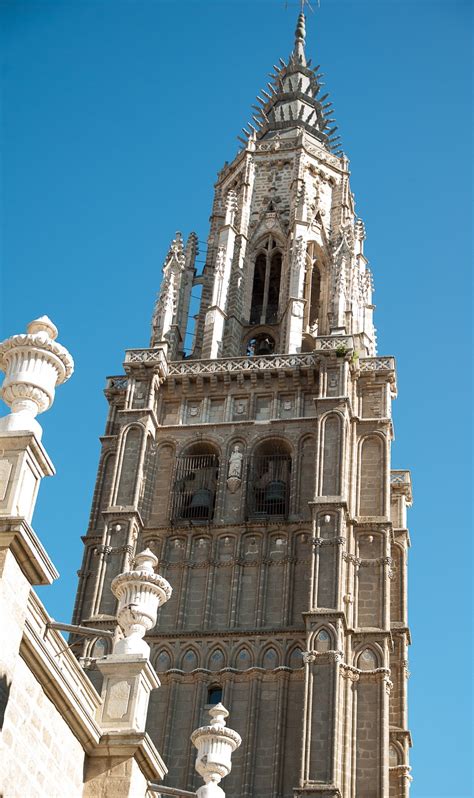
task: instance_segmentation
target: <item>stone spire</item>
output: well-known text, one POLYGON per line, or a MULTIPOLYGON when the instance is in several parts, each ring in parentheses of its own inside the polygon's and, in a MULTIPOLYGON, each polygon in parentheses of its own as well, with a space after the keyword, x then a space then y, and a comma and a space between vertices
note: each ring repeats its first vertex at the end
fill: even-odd
POLYGON ((179 354, 183 354, 187 318, 189 307, 191 291, 195 274, 195 260, 198 253, 198 242, 196 234, 192 231, 185 245, 181 233, 177 232, 172 242, 163 266, 163 276, 158 297, 154 309, 152 320, 151 346, 156 346, 161 343, 167 344, 170 359, 176 359, 179 354))
POLYGON ((304 49, 306 36, 305 20, 305 16, 303 12, 301 12, 298 17, 295 33, 295 44, 293 52, 293 56, 294 60, 299 61, 301 64, 306 65, 306 58, 304 49))
POLYGON ((306 61, 305 46, 306 37, 305 16, 302 11, 297 18, 294 47, 287 63, 281 57, 279 65, 274 65, 274 71, 266 89, 262 89, 257 98, 258 105, 252 106, 256 112, 243 131, 247 139, 238 138, 245 144, 249 141, 288 135, 286 131, 303 128, 316 138, 329 150, 339 154, 340 146, 340 137, 335 135, 337 130, 332 115, 332 103, 328 101, 329 94, 322 91, 324 85, 322 81, 323 75, 319 71, 319 66, 311 68, 311 59, 306 61))

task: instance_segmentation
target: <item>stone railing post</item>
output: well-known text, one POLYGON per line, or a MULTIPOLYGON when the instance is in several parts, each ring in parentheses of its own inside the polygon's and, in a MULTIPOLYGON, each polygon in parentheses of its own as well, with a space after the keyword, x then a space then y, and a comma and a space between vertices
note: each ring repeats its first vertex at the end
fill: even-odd
POLYGON ((67 350, 56 341, 58 330, 47 316, 43 316, 27 324, 27 334, 14 335, 0 344, 0 369, 4 371, 6 376, 1 389, 1 397, 6 404, 11 407, 11 413, 0 420, 0 432, 25 431, 33 432, 40 441, 42 434, 41 427, 35 418, 37 414, 45 411, 53 404, 56 386, 66 381, 73 372, 73 360, 67 350))
POLYGON ((11 409, 10 413, 0 419, 0 615, 2 619, 4 644, 0 650, 0 670, 8 685, 12 677, 23 633, 31 585, 49 585, 58 577, 58 573, 30 524, 42 477, 55 475, 54 467, 41 442, 42 429, 34 416, 47 410, 53 402, 56 385, 65 382, 73 373, 73 361, 68 351, 55 340, 58 332, 55 325, 44 316, 29 323, 26 333, 15 335, 0 343, 0 369, 6 373, 0 392, 0 396, 11 409))
POLYGON ((172 591, 171 587, 165 579, 154 572, 154 568, 158 563, 157 557, 148 549, 136 556, 133 570, 118 575, 112 582, 111 588, 118 601, 117 621, 124 636, 116 641, 112 654, 97 661, 97 666, 104 676, 102 692, 103 704, 100 722, 104 730, 120 731, 126 729, 144 732, 150 689, 159 688, 160 682, 149 660, 150 648, 143 638, 147 630, 152 629, 156 622, 158 608, 170 598, 172 591))
POLYGON ((54 468, 41 444, 42 429, 35 416, 49 408, 54 401, 55 387, 69 379, 73 371, 73 361, 68 351, 55 340, 58 332, 56 326, 45 316, 29 323, 25 334, 14 335, 0 344, 0 369, 6 373, 0 392, 1 399, 11 408, 11 412, 0 419, 0 517, 22 517, 29 523, 32 517, 41 478, 55 474, 54 468))
POLYGON ((197 755, 195 768, 206 783, 196 791, 198 798, 225 798, 225 792, 218 786, 220 781, 231 772, 231 754, 241 745, 241 738, 239 734, 226 726, 225 719, 229 714, 225 707, 220 703, 210 708, 211 724, 199 728, 192 733, 191 738, 192 743, 197 749, 197 755))
POLYGON ((105 790, 119 798, 130 798, 146 794, 146 780, 161 780, 168 770, 145 730, 146 718, 151 690, 161 685, 149 658, 150 648, 143 638, 146 632, 156 624, 158 608, 170 598, 172 590, 168 582, 154 571, 159 560, 148 548, 135 557, 134 568, 119 575, 112 581, 111 589, 118 600, 117 621, 124 636, 116 641, 112 653, 96 662, 97 667, 104 676, 101 695, 102 703, 98 718, 103 734, 100 744, 88 761, 84 798, 94 798, 105 790))

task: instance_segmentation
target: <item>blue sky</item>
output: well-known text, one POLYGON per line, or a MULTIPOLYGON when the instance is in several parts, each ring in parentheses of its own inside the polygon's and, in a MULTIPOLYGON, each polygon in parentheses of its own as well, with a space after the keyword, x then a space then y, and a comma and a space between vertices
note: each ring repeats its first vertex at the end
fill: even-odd
MULTIPOLYGON (((1 203, 2 337, 22 331, 29 320, 47 312, 60 329, 59 340, 72 351, 77 372, 66 386, 59 388, 54 408, 41 418, 45 444, 57 468, 58 476, 43 483, 33 524, 61 573, 61 580, 40 594, 52 615, 66 622, 70 618, 94 481, 107 405, 102 393, 106 375, 121 373, 124 348, 148 345, 150 317, 168 244, 177 229, 205 241, 215 173, 238 151, 236 138, 273 63, 290 52, 298 6, 270 0, 247 2, 68 1, 30 2, 0 0, 2 106, 1 129, 1 203)), ((470 433, 471 391, 471 146, 472 4, 466 0, 322 0, 320 9, 308 19, 307 53, 325 72, 345 150, 350 159, 357 210, 367 227, 366 251, 374 273, 379 352, 397 357, 399 398, 395 404, 394 468, 411 468, 416 502, 410 514, 411 537, 409 602, 413 644, 410 655, 410 725, 414 736, 412 798, 466 798, 473 795, 471 767, 470 642, 472 594, 471 517, 464 501, 471 487, 470 433)))

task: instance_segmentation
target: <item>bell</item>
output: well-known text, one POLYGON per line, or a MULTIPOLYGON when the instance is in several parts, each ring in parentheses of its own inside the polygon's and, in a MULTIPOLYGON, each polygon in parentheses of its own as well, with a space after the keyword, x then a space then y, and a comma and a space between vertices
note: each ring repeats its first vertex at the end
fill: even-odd
POLYGON ((212 504, 212 494, 210 490, 203 488, 196 491, 192 496, 187 512, 188 517, 193 518, 209 518, 211 514, 212 504))
POLYGON ((281 480, 274 480, 269 482, 265 489, 264 499, 265 505, 271 509, 272 507, 276 509, 275 505, 280 505, 283 510, 286 500, 286 483, 281 480))
POLYGON ((256 354, 260 355, 264 355, 271 354, 273 350, 272 342, 266 337, 258 341, 257 349, 256 354))

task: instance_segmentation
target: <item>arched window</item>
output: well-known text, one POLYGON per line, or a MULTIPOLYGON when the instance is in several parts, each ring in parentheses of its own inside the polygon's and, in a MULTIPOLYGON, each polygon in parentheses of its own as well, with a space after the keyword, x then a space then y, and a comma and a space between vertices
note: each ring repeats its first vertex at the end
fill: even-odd
POLYGON ((169 655, 167 651, 163 650, 159 654, 155 662, 155 668, 158 673, 162 673, 170 669, 171 665, 171 660, 169 655))
POLYGON ((303 664, 303 653, 300 648, 296 648, 291 651, 289 662, 289 667, 292 669, 298 669, 302 668, 303 664))
POLYGON ((92 648, 91 655, 92 658, 97 659, 104 657, 108 654, 108 644, 106 638, 99 638, 95 640, 92 648))
POLYGON ((198 667, 198 662, 196 654, 193 650, 189 649, 185 654, 182 661, 182 670, 186 672, 190 672, 194 670, 198 667))
POLYGON ((212 671, 217 671, 222 669, 225 665, 225 660, 223 652, 219 649, 217 649, 212 652, 209 662, 209 669, 212 671))
POLYGON ((273 354, 275 349, 275 341, 273 337, 267 333, 263 332, 249 339, 246 348, 246 355, 249 357, 267 355, 273 354))
POLYGON ((263 244, 255 259, 250 319, 251 324, 272 324, 277 323, 282 264, 282 254, 273 237, 269 236, 263 244))
POLYGON ((174 522, 186 521, 197 522, 208 521, 213 518, 218 472, 219 460, 217 455, 211 446, 207 444, 196 444, 188 449, 185 455, 177 458, 174 485, 172 518, 174 522))
POLYGON ((249 652, 246 648, 242 648, 237 655, 236 662, 236 666, 237 670, 248 670, 251 666, 251 657, 249 652))
POLYGON ((358 668, 363 671, 366 670, 375 670, 377 667, 377 659, 376 655, 370 648, 366 648, 361 653, 358 658, 358 668))
POLYGON ((262 518, 273 517, 286 518, 288 514, 291 468, 291 457, 287 446, 278 440, 269 440, 264 442, 257 447, 251 459, 250 468, 250 478, 248 484, 247 510, 249 518, 262 518))
POLYGON ((278 665, 278 656, 276 650, 272 648, 268 648, 264 655, 262 664, 264 669, 271 670, 275 669, 278 665))
POLYGON ((331 644, 331 640, 330 635, 325 629, 321 629, 318 633, 316 637, 316 651, 322 652, 330 650, 331 644))
POLYGON ((316 256, 314 244, 310 244, 306 262, 306 266, 304 286, 305 310, 305 331, 313 336, 321 335, 320 305, 321 303, 321 273, 317 257, 316 256))
POLYGON ((394 745, 390 743, 389 750, 389 767, 397 767, 400 763, 400 759, 399 752, 398 748, 394 745))

